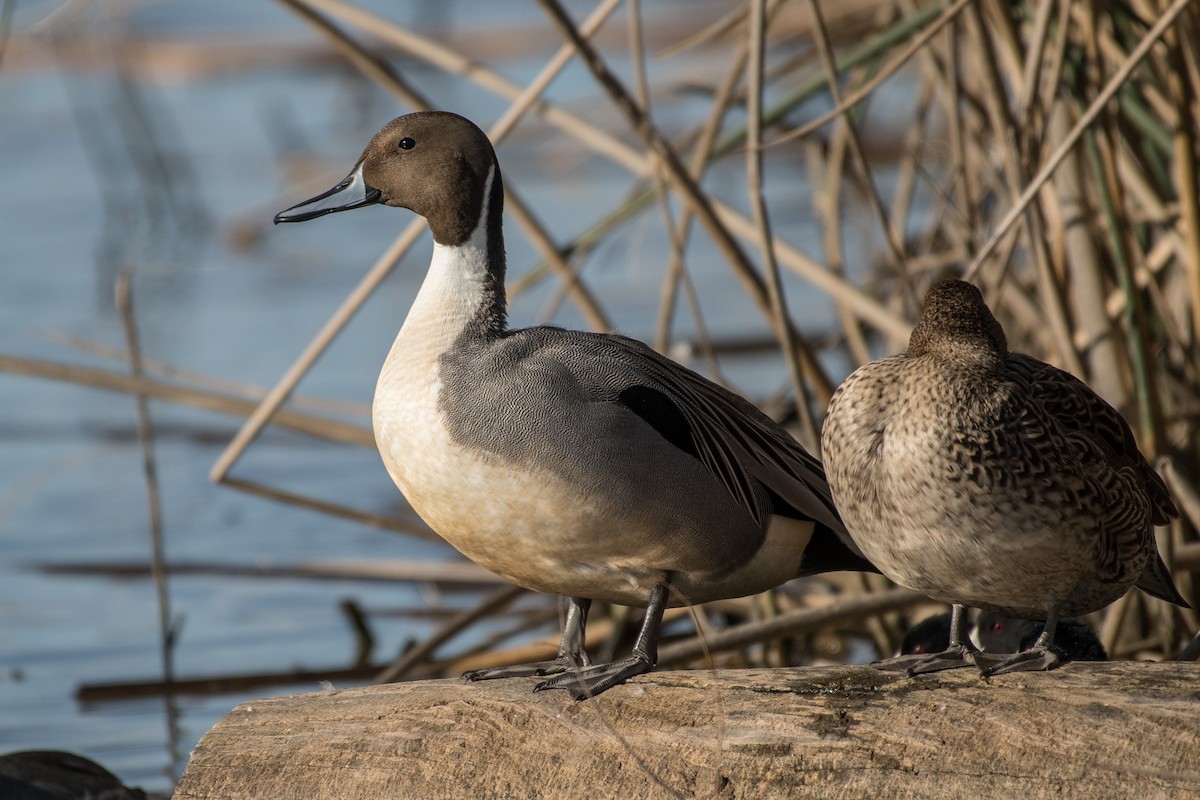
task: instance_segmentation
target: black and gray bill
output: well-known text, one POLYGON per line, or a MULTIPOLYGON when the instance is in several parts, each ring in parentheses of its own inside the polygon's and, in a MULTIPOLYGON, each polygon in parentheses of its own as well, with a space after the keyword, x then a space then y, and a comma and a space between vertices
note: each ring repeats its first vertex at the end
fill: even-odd
POLYGON ((369 185, 363 176, 363 165, 361 162, 349 175, 330 190, 278 213, 274 218, 275 224, 306 221, 327 214, 343 211, 381 202, 382 197, 380 191, 369 185))

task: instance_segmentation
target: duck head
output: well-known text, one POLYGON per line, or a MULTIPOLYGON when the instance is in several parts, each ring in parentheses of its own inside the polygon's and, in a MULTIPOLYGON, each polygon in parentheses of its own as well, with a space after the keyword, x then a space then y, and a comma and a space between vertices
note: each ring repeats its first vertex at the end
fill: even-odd
POLYGON ((447 245, 456 245, 466 241, 479 223, 484 207, 484 193, 489 173, 495 170, 497 187, 499 174, 494 151, 486 135, 466 118, 447 112, 418 112, 396 118, 383 127, 370 141, 348 176, 328 191, 282 211, 274 217, 274 223, 306 221, 327 214, 378 204, 409 209, 427 219, 436 242, 447 245))

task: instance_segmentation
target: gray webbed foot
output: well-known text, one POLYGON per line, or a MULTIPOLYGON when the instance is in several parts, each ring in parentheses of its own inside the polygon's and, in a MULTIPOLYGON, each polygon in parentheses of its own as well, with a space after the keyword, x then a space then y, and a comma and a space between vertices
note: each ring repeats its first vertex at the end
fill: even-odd
POLYGON ((949 646, 943 651, 935 653, 912 653, 882 660, 873 664, 875 668, 886 671, 900 671, 911 677, 915 675, 929 673, 975 665, 979 652, 967 636, 967 615, 965 606, 953 603, 948 634, 949 646))
POLYGON ((1017 653, 981 653, 976 660, 982 677, 1020 671, 1043 671, 1051 669, 1064 662, 1064 653, 1053 645, 1059 618, 1058 606, 1051 606, 1048 610, 1045 624, 1042 632, 1032 646, 1025 650, 1017 653))
POLYGON ((972 645, 961 643, 952 643, 950 647, 940 653, 902 655, 877 662, 872 666, 883 671, 899 671, 911 676, 976 665, 976 660, 980 654, 972 645))
POLYGON ((659 631, 668 596, 667 584, 656 584, 652 589, 648 601, 645 617, 629 658, 616 662, 573 668, 534 687, 535 692, 560 688, 569 690, 577 702, 597 695, 621 683, 634 676, 651 672, 657 661, 657 646, 659 631))
POLYGON ((556 675, 581 667, 586 668, 590 663, 584 648, 585 628, 591 601, 585 598, 567 597, 566 602, 566 611, 562 634, 556 658, 550 660, 468 671, 462 675, 463 679, 471 682, 496 679, 556 675))
POLYGON ((533 677, 555 675, 571 670, 572 666, 565 657, 559 657, 553 660, 474 670, 463 673, 463 680, 471 682, 506 678, 533 677))
POLYGON ((1043 671, 1052 669, 1063 662, 1062 654, 1051 644, 1036 644, 1027 650, 1015 654, 999 653, 981 653, 976 656, 976 663, 983 677, 1021 671, 1043 671))
POLYGON ((597 695, 623 682, 632 677, 650 672, 654 665, 649 658, 643 655, 636 654, 629 658, 607 664, 594 665, 578 669, 570 669, 534 687, 535 693, 550 689, 567 689, 576 701, 581 701, 597 695))

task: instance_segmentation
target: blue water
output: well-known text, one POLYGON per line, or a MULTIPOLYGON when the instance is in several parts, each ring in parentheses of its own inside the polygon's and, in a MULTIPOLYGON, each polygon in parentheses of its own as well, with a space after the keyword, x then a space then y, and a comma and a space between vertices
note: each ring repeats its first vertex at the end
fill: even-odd
MULTIPOLYGON (((122 363, 63 344, 61 334, 121 351, 124 340, 111 295, 115 274, 130 271, 143 353, 172 365, 260 387, 272 385, 408 218, 391 209, 376 208, 274 230, 272 212, 306 197, 283 179, 280 145, 316 155, 331 184, 347 171, 371 132, 401 110, 388 95, 339 69, 269 61, 253 68, 199 74, 149 67, 132 76, 133 99, 117 79, 110 53, 83 69, 45 59, 0 65, 0 351, 121 371, 122 363), (167 160, 169 178, 140 166, 154 149, 167 160), (252 232, 255 246, 233 247, 234 231, 252 232), (136 111, 147 120, 141 129, 127 125, 136 111)), ((73 694, 82 683, 159 678, 159 622, 150 580, 44 574, 39 563, 148 562, 150 550, 145 493, 132 397, 0 372, 0 752, 28 748, 69 749, 96 759, 130 783, 168 792, 188 752, 205 731, 238 702, 270 693, 317 690, 314 685, 181 699, 174 754, 162 699, 80 704, 73 694)), ((208 482, 207 471, 241 420, 160 403, 153 404, 168 560, 272 566, 343 557, 444 560, 457 558, 450 548, 256 498, 208 482)), ((190 576, 170 579, 170 600, 182 630, 175 657, 180 677, 350 665, 354 637, 337 608, 349 596, 371 611, 470 604, 470 594, 432 594, 413 584, 190 576)), ((630 189, 622 170, 578 151, 534 121, 499 149, 509 178, 562 241, 581 230, 630 189)), ((268 430, 233 473, 381 513, 403 507, 373 451, 268 430)), ((145 4, 113 19, 87 3, 68 26, 96 43, 134 32, 150 40, 262 40, 270 45, 314 42, 314 36, 276 4, 223 2, 145 4)), ((367 404, 379 366, 422 276, 430 245, 420 243, 300 386, 303 393, 367 404)), ((635 336, 653 336, 665 246, 657 221, 641 220, 599 250, 586 277, 619 328, 635 336)), ((692 250, 710 325, 731 336, 765 334, 767 325, 700 233, 692 250)), ((769 184, 780 201, 777 222, 795 242, 813 230, 802 170, 793 159, 773 159, 769 184)), ((423 67, 408 72, 426 93, 487 125, 505 106, 487 93, 423 67)), ((578 67, 570 69, 550 96, 594 120, 616 119, 578 67)), ((417 2, 387 13, 416 26, 497 19, 496 4, 474 0, 432 16, 417 2)), ((383 614, 372 618, 381 658, 434 628, 428 619, 383 614)), ((787 380, 777 363, 750 359, 728 372, 755 390, 772 392, 787 380)), ((791 306, 807 327, 822 327, 832 317, 827 301, 793 280, 791 306)), ((547 284, 517 299, 510 315, 518 325, 542 320, 556 288, 547 284)), ((507 233, 511 275, 519 275, 538 260, 511 220, 507 233)), ((666 95, 661 113, 667 121, 695 118, 703 103, 666 95)), ((496 65, 515 80, 527 79, 549 50, 496 65)), ((660 64, 660 76, 697 77, 702 60, 660 64)), ((18 34, 50 10, 50 4, 36 4, 17 13, 18 34)), ((710 181, 737 194, 741 171, 716 169, 710 181)), ((569 303, 552 318, 562 325, 584 324, 569 303)), ((515 20, 536 22, 533 8, 515 20)))

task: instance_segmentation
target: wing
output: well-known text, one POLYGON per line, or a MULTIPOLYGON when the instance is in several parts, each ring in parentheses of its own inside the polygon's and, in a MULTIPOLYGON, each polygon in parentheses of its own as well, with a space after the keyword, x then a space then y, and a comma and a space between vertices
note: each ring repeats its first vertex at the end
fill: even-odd
POLYGON ((616 335, 537 328, 514 332, 542 340, 536 354, 562 363, 573 373, 591 402, 616 402, 637 415, 674 446, 700 461, 759 523, 765 526, 767 514, 791 509, 792 515, 825 524, 849 545, 850 541, 830 496, 822 465, 785 431, 750 402, 661 355, 639 341, 616 335))
POLYGON ((1178 516, 1178 512, 1162 479, 1142 455, 1132 430, 1120 413, 1075 376, 1024 354, 1012 353, 1005 362, 1008 372, 1028 385, 1030 393, 1055 420, 1060 431, 1065 435, 1086 438, 1104 457, 1113 469, 1134 468, 1141 479, 1150 500, 1154 525, 1165 525, 1178 516))
POLYGON ((1095 513, 1102 515, 1100 530, 1107 532, 1107 541, 1098 542, 1105 573, 1117 577, 1128 569, 1128 562, 1148 549, 1151 556, 1136 579, 1136 585, 1152 595, 1186 607, 1158 553, 1149 522, 1160 526, 1168 523, 1179 514, 1162 479, 1142 455, 1130 426, 1113 407, 1075 376, 1023 354, 1010 354, 1005 364, 1008 377, 1022 383, 1059 439, 1053 445, 1071 449, 1092 483, 1099 488, 1093 501, 1106 496, 1110 502, 1096 505, 1095 513))

